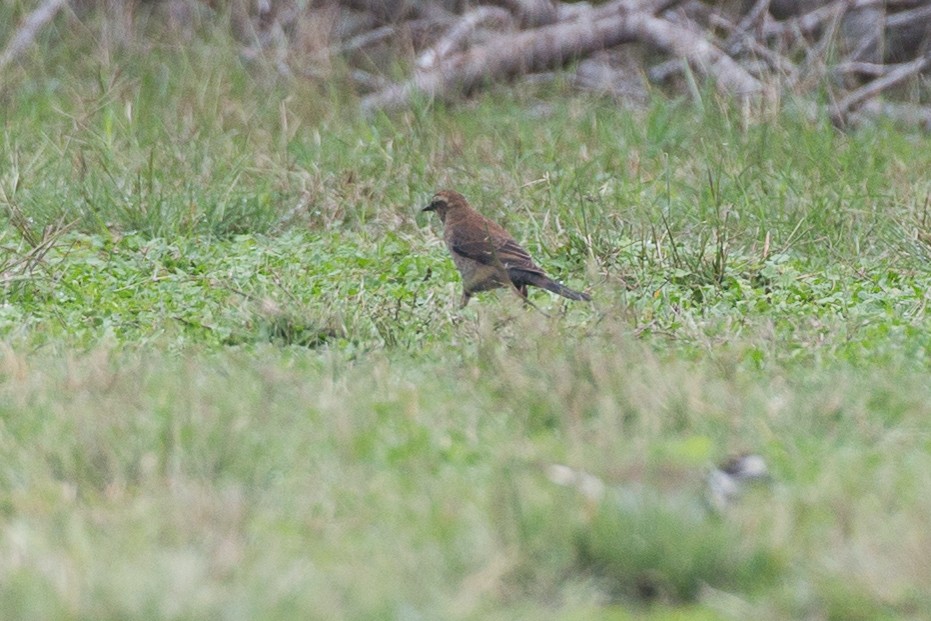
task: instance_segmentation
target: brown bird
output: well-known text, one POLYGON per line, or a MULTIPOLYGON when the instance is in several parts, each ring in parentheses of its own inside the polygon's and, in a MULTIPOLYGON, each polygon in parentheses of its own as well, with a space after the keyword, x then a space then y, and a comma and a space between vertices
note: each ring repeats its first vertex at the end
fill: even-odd
POLYGON ((511 287, 526 301, 528 284, 539 287, 573 300, 591 301, 589 294, 572 290, 546 276, 542 269, 535 264, 529 254, 499 225, 475 211, 461 194, 450 190, 444 190, 436 193, 423 211, 436 211, 444 225, 444 239, 463 281, 463 291, 460 307, 465 307, 474 293, 500 287, 511 287))

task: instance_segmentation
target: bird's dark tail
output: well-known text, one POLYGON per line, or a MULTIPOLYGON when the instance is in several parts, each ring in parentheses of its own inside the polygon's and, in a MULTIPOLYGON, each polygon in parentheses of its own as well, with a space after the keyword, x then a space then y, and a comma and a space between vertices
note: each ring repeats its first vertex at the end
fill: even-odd
POLYGON ((585 293, 573 290, 545 276, 534 274, 524 278, 528 283, 547 290, 569 299, 579 301, 591 301, 591 297, 585 293))

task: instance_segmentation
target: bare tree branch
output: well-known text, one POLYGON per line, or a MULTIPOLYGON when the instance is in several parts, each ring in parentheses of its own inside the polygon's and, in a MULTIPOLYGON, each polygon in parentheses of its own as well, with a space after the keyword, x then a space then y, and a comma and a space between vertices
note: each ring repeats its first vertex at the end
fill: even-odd
POLYGON ((744 16, 733 30, 724 46, 727 51, 732 54, 737 52, 742 44, 744 39, 749 39, 748 32, 763 20, 769 8, 770 0, 757 0, 749 12, 744 16))
POLYGON ((909 25, 920 23, 920 20, 926 20, 931 18, 931 5, 925 6, 889 15, 886 19, 885 24, 886 28, 891 29, 898 28, 909 25))
POLYGON ((451 27, 435 45, 421 54, 416 63, 419 68, 426 69, 434 66, 456 49, 461 47, 467 37, 481 24, 488 21, 497 21, 503 24, 511 22, 510 14, 500 7, 482 6, 466 14, 451 27))
POLYGON ((559 12, 557 3, 550 0, 498 0, 493 4, 499 4, 508 8, 516 16, 519 21, 521 26, 530 27, 538 27, 551 24, 559 20, 559 12))
POLYGON ((0 72, 30 46, 41 28, 54 18, 61 8, 65 5, 67 0, 46 0, 43 4, 29 14, 18 29, 0 56, 0 72))
POLYGON ((840 13, 847 10, 852 3, 848 0, 838 0, 813 10, 803 15, 778 22, 771 22, 766 24, 763 29, 763 37, 768 38, 785 37, 795 33, 803 35, 808 35, 820 29, 825 23, 834 18, 840 13))
POLYGON ((836 64, 831 68, 831 72, 835 74, 860 74, 860 75, 877 77, 885 75, 895 69, 896 65, 889 65, 885 64, 860 61, 846 61, 836 64))
POLYGON ((703 32, 692 30, 693 22, 683 20, 682 25, 644 14, 639 14, 640 22, 637 28, 638 38, 644 42, 666 52, 687 60, 693 68, 713 78, 720 91, 726 94, 741 96, 753 96, 762 92, 762 84, 722 50, 709 42, 703 32))
POLYGON ((368 96, 362 100, 362 108, 367 111, 394 108, 408 103, 411 97, 421 94, 431 97, 445 97, 458 92, 467 92, 482 82, 562 65, 575 58, 634 39, 631 16, 618 13, 611 17, 594 20, 584 18, 568 23, 562 23, 500 37, 485 44, 451 57, 432 68, 415 72, 411 79, 368 96))
MULTIPOLYGON (((560 66, 569 61, 619 44, 638 40, 668 53, 684 58, 697 70, 712 77, 721 91, 731 95, 752 96, 762 92, 762 85, 725 53, 707 41, 703 35, 641 11, 627 11, 620 2, 608 16, 591 19, 591 14, 572 21, 500 37, 452 57, 432 68, 416 72, 410 80, 365 97, 361 104, 365 111, 391 108, 406 104, 416 93, 431 97, 446 97, 454 93, 468 92, 480 83, 531 71, 540 71, 560 66)), ((600 8, 596 14, 605 15, 600 8)))
POLYGON ((866 119, 885 118, 913 127, 918 127, 926 131, 931 131, 931 107, 900 103, 884 102, 875 100, 865 102, 856 112, 850 115, 852 122, 861 122, 866 119))
POLYGON ((832 113, 832 122, 838 126, 846 125, 848 114, 863 102, 874 97, 883 91, 922 71, 931 64, 931 50, 923 55, 910 62, 900 64, 897 68, 857 89, 849 94, 836 105, 832 113))

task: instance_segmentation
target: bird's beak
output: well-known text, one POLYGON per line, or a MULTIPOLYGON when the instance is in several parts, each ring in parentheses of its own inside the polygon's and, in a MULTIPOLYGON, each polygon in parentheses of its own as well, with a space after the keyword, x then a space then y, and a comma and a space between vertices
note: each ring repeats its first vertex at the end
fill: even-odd
POLYGON ((436 202, 432 202, 426 206, 422 208, 422 212, 434 211, 436 208, 436 202))

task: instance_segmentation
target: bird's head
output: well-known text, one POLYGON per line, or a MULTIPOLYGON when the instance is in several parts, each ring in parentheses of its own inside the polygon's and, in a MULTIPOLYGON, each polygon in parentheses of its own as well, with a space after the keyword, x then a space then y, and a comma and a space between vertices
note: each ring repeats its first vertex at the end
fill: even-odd
POLYGON ((440 218, 444 220, 447 212, 452 209, 468 206, 466 199, 460 193, 450 190, 443 190, 434 194, 430 202, 422 211, 436 211, 440 218))

